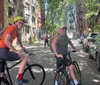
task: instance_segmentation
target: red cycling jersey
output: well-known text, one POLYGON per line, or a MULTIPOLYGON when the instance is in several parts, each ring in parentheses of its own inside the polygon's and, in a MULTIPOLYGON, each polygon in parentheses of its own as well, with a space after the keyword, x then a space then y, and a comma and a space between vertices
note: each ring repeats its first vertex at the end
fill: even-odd
POLYGON ((18 30, 16 26, 14 25, 10 25, 12 26, 8 26, 4 33, 3 34, 3 35, 0 41, 0 48, 9 48, 5 43, 5 39, 7 34, 10 34, 11 36, 11 43, 12 43, 14 39, 18 36, 18 30))

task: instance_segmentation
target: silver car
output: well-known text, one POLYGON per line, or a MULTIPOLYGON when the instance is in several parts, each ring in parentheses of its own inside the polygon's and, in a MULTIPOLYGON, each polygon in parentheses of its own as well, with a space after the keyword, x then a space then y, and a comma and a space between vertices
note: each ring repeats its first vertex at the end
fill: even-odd
POLYGON ((94 39, 97 35, 99 33, 89 33, 85 39, 83 41, 83 47, 86 53, 87 52, 88 54, 90 47, 91 45, 92 47, 94 39))
POLYGON ((89 53, 89 58, 95 59, 96 61, 97 70, 100 71, 100 34, 98 34, 95 38, 92 45, 90 46, 89 53))

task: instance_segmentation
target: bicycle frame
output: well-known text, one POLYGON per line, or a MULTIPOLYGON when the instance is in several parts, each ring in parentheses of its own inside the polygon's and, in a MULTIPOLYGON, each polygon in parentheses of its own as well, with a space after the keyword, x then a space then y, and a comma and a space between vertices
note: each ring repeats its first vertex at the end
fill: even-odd
POLYGON ((11 77, 9 70, 13 68, 13 67, 17 65, 22 61, 20 61, 16 63, 10 67, 7 66, 7 62, 5 65, 5 68, 7 72, 9 79, 11 85, 13 85, 11 77))
MULTIPOLYGON (((20 61, 18 62, 13 65, 9 67, 8 67, 6 62, 5 64, 5 68, 7 72, 9 79, 11 85, 13 85, 11 77, 9 70, 11 69, 20 63, 22 61, 20 61)), ((34 75, 32 73, 30 68, 29 71, 33 78, 35 79, 34 75)), ((28 66, 29 66, 28 62, 27 65, 28 66)))

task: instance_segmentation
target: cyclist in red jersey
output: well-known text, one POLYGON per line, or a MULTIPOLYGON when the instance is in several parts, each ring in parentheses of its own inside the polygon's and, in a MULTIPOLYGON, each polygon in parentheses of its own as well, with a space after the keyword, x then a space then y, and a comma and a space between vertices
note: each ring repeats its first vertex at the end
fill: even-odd
MULTIPOLYGON (((17 40, 20 46, 23 50, 25 49, 22 44, 19 36, 19 30, 22 28, 25 21, 23 17, 19 16, 18 16, 14 18, 14 23, 12 25, 8 26, 4 33, 3 34, 3 35, 0 41, 0 59, 7 61, 10 61, 21 60, 21 61, 17 77, 16 78, 16 83, 19 84, 27 83, 30 81, 26 79, 23 79, 23 72, 28 61, 28 57, 24 55, 19 51, 12 45, 14 39, 17 38, 17 40)), ((0 70, 2 74, 4 71, 4 64, 3 66, 0 70)))

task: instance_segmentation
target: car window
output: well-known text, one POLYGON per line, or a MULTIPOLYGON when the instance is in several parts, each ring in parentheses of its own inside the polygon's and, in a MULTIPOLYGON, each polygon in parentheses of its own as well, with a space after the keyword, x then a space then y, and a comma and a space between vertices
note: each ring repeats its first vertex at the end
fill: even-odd
POLYGON ((91 37, 94 38, 98 35, 96 34, 91 34, 90 38, 91 37))

